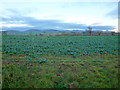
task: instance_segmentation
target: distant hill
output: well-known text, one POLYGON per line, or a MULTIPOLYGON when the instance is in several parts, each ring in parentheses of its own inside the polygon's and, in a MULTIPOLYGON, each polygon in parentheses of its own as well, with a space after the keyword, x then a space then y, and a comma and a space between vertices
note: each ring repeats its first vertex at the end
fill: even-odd
MULTIPOLYGON (((49 29, 40 30, 38 29, 31 29, 27 30, 23 30, 25 31, 21 30, 23 31, 13 30, 6 31, 7 33, 7 34, 11 35, 15 35, 28 34, 49 34, 53 35, 57 34, 61 35, 59 34, 68 34, 72 35, 76 34, 80 34, 84 35, 87 34, 85 30, 63 30, 49 29)), ((110 31, 103 31, 105 35, 109 34, 112 32, 110 31)), ((97 31, 95 32, 94 30, 93 34, 95 35, 96 34, 97 36, 97 31)))
POLYGON ((7 30, 7 34, 18 34, 23 33, 21 31, 13 30, 9 30, 8 32, 7 30))

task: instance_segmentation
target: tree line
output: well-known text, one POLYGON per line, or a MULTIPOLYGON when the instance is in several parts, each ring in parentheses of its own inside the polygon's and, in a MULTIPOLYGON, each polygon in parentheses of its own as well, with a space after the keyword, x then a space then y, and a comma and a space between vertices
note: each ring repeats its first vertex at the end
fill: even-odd
MULTIPOLYGON (((120 34, 119 32, 115 32, 113 31, 109 32, 99 31, 93 31, 92 27, 90 26, 88 27, 87 28, 85 31, 81 32, 77 32, 71 31, 73 32, 68 32, 54 33, 45 34, 43 33, 35 33, 37 34, 27 33, 28 34, 24 33, 20 35, 33 35, 46 36, 46 35, 49 36, 119 36, 120 34)), ((8 35, 10 34, 6 32, 8 31, 1 31, 0 33, 2 33, 2 35, 8 35)), ((18 33, 17 35, 19 35, 18 33)))

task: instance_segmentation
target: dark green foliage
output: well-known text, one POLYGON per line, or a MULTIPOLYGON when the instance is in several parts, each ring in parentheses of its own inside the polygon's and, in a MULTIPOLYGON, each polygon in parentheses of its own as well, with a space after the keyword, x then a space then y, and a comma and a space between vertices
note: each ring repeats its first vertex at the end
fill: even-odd
POLYGON ((95 53, 104 54, 108 53, 109 54, 117 55, 119 50, 118 45, 119 44, 118 40, 118 36, 113 36, 115 37, 109 36, 91 36, 93 37, 87 36, 21 36, 23 37, 15 35, 17 36, 12 35, 12 36, 3 37, 3 50, 2 48, 3 54, 15 55, 16 54, 24 54, 28 56, 30 55, 34 56, 30 58, 38 58, 38 56, 47 55, 56 55, 63 56, 63 55, 75 57, 79 57, 83 55, 93 55, 95 53))
POLYGON ((119 56, 118 58, 119 53, 118 53, 120 50, 118 46, 119 44, 118 37, 116 36, 62 36, 31 36, 25 35, 21 36, 15 35, 10 35, 5 36, 4 34, 3 38, 2 51, 3 56, 2 57, 2 72, 3 88, 118 88, 118 67, 119 69, 118 60, 119 56))
POLYGON ((37 60, 37 62, 41 64, 49 62, 45 59, 41 59, 43 60, 37 60))

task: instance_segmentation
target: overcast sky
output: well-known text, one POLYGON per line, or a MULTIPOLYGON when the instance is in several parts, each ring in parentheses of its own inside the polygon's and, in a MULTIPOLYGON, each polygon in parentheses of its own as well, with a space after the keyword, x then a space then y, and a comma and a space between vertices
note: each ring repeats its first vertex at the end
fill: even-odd
POLYGON ((108 0, 107 0, 103 2, 95 2, 95 0, 85 0, 84 2, 79 0, 60 0, 43 0, 45 1, 37 0, 21 0, 17 1, 13 0, 1 0, 0 5, 0 19, 1 17, 0 23, 0 27, 2 27, 2 29, 9 30, 14 30, 12 29, 18 30, 37 29, 52 29, 65 30, 63 29, 70 30, 85 30, 87 26, 92 26, 94 30, 112 30, 117 31, 118 25, 118 4, 117 0, 109 0, 109 3, 108 0))

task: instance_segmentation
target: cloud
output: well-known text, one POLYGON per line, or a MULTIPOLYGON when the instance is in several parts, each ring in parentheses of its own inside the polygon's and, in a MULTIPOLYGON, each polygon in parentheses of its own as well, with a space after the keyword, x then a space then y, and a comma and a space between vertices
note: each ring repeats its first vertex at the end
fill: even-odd
MULTIPOLYGON (((86 30, 87 26, 86 24, 82 24, 82 23, 80 24, 67 22, 65 23, 64 21, 55 19, 37 19, 33 17, 23 16, 24 15, 19 12, 19 11, 12 9, 6 9, 8 13, 9 12, 6 16, 5 13, 2 17, 1 15, 0 17, 2 20, 2 22, 4 22, 2 29, 7 30, 19 30, 23 31, 21 30, 36 29, 42 30, 47 29, 47 30, 50 29, 56 29, 65 30, 63 29, 69 30, 73 30, 71 29, 76 30, 74 29, 78 30, 76 29, 86 30)), ((92 25, 94 31, 95 30, 105 30, 114 29, 114 27, 112 26, 104 26, 96 25, 97 24, 99 23, 94 23, 95 25, 92 25)), ((0 27, 2 25, 1 23, 0 27)))
POLYGON ((113 26, 93 26, 91 27, 95 30, 111 30, 116 28, 113 26))
POLYGON ((120 0, 103 0, 97 1, 99 0, 0 0, 3 2, 9 2, 7 1, 12 2, 91 2, 89 1, 96 2, 118 2, 120 0))
POLYGON ((118 8, 117 7, 115 8, 111 11, 106 14, 106 16, 110 17, 114 19, 117 19, 118 17, 118 8))

